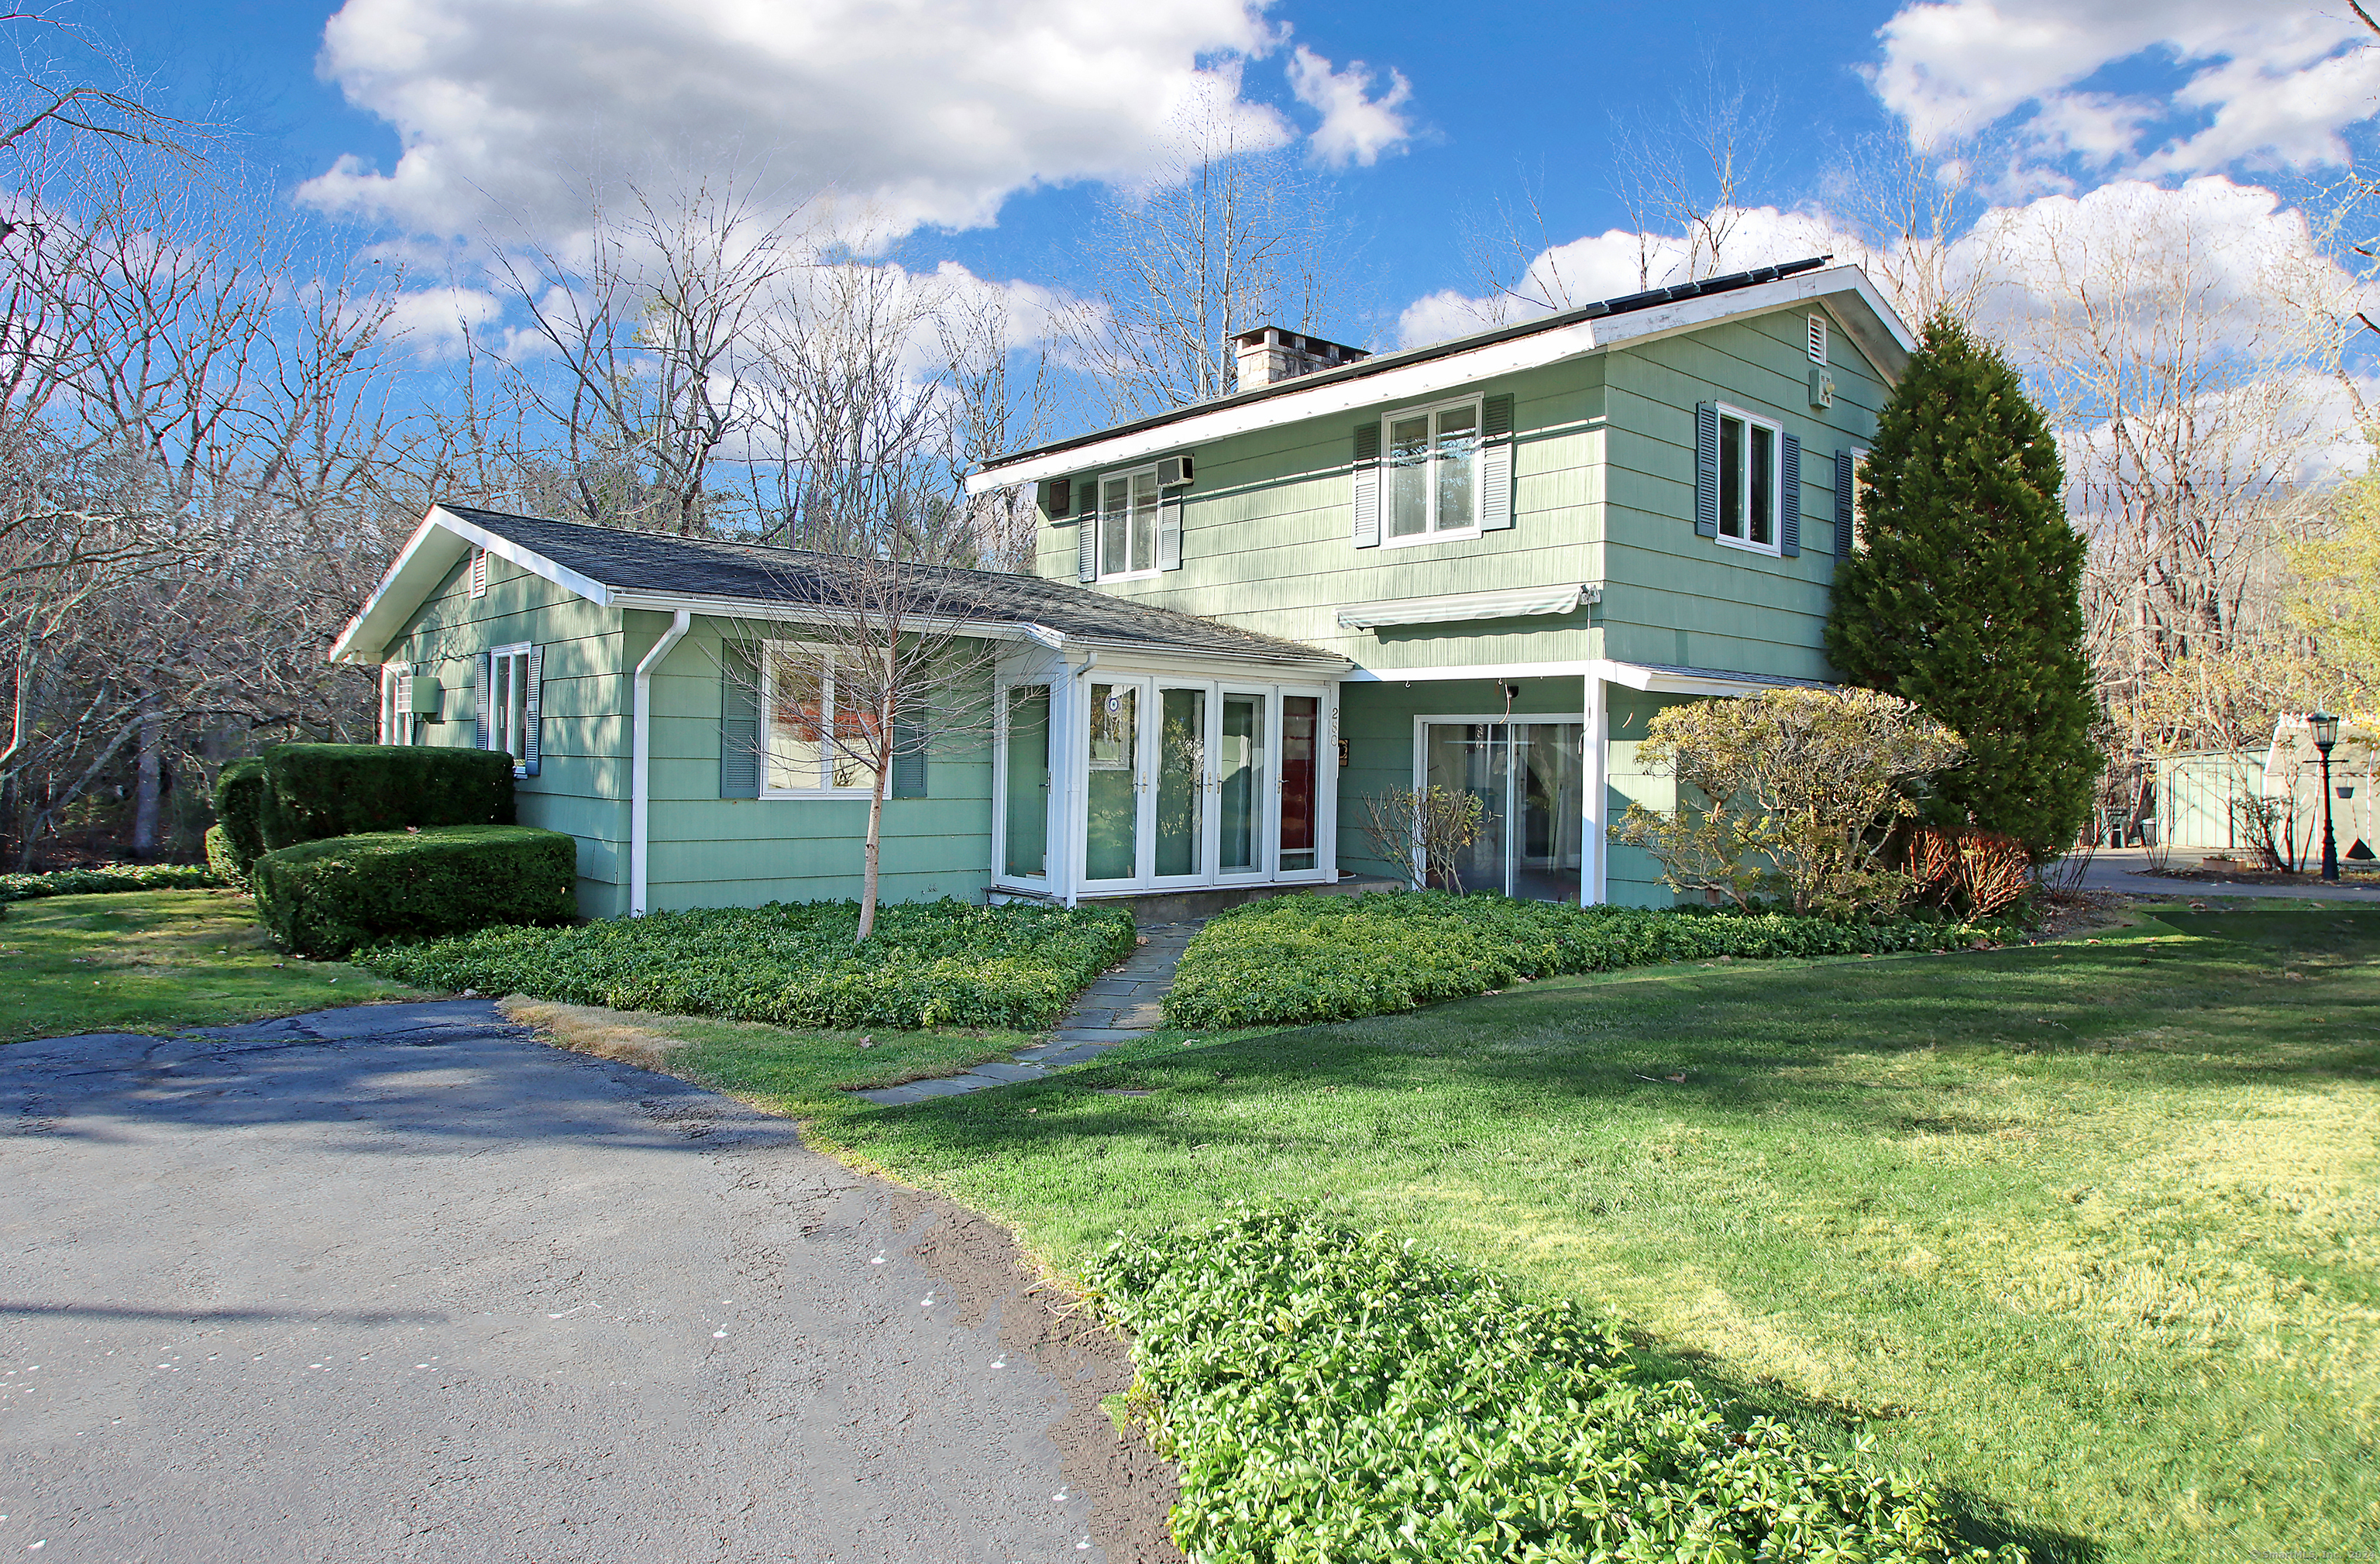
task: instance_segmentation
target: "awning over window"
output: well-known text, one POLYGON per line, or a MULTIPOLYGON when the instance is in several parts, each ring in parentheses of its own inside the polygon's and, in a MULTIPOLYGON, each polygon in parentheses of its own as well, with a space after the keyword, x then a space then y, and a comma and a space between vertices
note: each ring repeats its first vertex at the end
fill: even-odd
POLYGON ((1337 612, 1337 624, 1350 628, 1473 621, 1573 612, 1583 602, 1600 601, 1600 586, 1571 584, 1556 586, 1451 594, 1351 605, 1337 612))

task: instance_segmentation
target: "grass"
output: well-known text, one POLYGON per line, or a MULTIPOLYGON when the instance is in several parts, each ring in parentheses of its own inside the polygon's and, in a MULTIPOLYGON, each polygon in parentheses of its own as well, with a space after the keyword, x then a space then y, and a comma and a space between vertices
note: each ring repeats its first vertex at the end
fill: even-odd
MULTIPOLYGON (((1871 1431, 1879 1454, 1949 1486, 1975 1541, 2022 1541, 2041 1558, 2141 1560, 2342 1557, 2380 1545, 2380 914, 2333 908, 2233 915, 2168 911, 2097 942, 1855 961, 1690 966, 1557 980, 1411 1014, 1218 1042, 1163 1035, 1046 1082, 884 1111, 830 1102, 812 1121, 812 1137, 1009 1221, 1051 1263, 1078 1274, 1111 1234, 1209 1221, 1240 1201, 1320 1206, 1483 1264, 1624 1319, 1650 1352, 1827 1442, 1871 1431)), ((716 1056, 685 1060, 685 1073, 732 1084, 716 1056)))
POLYGON ((107 1031, 166 1033, 185 1027, 232 1024, 382 998, 407 996, 413 991, 343 964, 306 962, 276 952, 261 933, 249 899, 223 890, 76 894, 13 903, 0 925, 0 1044, 42 1037, 107 1031))

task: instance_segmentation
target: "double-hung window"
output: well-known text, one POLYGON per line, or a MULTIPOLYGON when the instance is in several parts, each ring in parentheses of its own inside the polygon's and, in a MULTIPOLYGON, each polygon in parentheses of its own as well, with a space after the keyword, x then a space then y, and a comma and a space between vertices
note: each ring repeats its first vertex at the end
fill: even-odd
POLYGON ((531 649, 528 643, 492 649, 488 659, 487 722, 487 747, 509 754, 518 766, 530 759, 529 725, 532 720, 529 699, 531 649))
POLYGON ((1158 540, 1160 518, 1160 488, 1155 466, 1135 470, 1104 475, 1099 488, 1097 578, 1103 581, 1153 576, 1159 572, 1158 540))
POLYGON ((1720 542, 1772 554, 1779 552, 1779 518, 1781 430, 1779 425, 1722 405, 1718 411, 1718 533, 1720 542))
POLYGON ((1383 443, 1387 456, 1387 524, 1383 542, 1392 545, 1475 537, 1480 532, 1480 475, 1482 443, 1480 403, 1475 399, 1442 406, 1397 412, 1383 419, 1383 443))
POLYGON ((772 650, 764 661, 762 700, 765 767, 760 791, 764 797, 868 796, 875 790, 877 771, 869 758, 880 747, 880 725, 877 713, 859 705, 846 681, 837 679, 837 661, 832 653, 772 650))

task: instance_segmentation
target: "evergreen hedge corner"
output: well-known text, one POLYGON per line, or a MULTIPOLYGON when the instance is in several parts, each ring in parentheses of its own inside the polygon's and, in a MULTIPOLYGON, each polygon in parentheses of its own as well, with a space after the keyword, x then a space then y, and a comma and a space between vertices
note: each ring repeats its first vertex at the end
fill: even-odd
POLYGON ((271 852, 257 860, 250 874, 260 918, 283 948, 314 959, 339 959, 379 941, 442 937, 503 925, 556 925, 575 917, 576 841, 568 834, 516 826, 460 826, 428 830, 362 833, 314 841, 271 852))
POLYGON ((1852 556, 1838 564, 1825 644, 1831 662, 1849 681, 1904 697, 1961 734, 1970 749, 1966 763, 1936 777, 1929 809, 1945 827, 1972 826, 2020 839, 2037 861, 2070 845, 2088 818, 2101 761, 2091 736, 2096 711, 2080 602, 2086 546, 2062 509, 2062 462, 2046 421, 2004 356, 1945 312, 1926 322, 1920 346, 1885 406, 1861 475, 1863 535, 1852 556))
POLYGON ((248 871, 254 858, 243 860, 235 845, 230 833, 223 823, 219 822, 206 830, 202 839, 207 864, 211 871, 227 886, 237 889, 246 889, 248 871))
MULTIPOLYGON (((218 828, 224 834, 226 858, 238 877, 244 877, 255 859, 266 850, 262 836, 262 818, 267 783, 266 768, 261 758, 250 758, 231 762, 218 774, 213 795, 218 828)), ((210 863, 213 862, 214 853, 211 838, 209 849, 210 863)))
POLYGON ((516 820, 511 757, 500 751, 430 746, 285 743, 267 749, 261 758, 267 784, 261 807, 261 834, 265 850, 278 850, 308 842, 371 832, 469 825, 511 825, 516 820))

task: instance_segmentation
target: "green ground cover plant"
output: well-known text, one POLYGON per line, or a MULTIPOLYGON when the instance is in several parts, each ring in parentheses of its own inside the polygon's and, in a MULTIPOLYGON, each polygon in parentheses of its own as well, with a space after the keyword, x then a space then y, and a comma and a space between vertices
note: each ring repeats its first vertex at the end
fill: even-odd
POLYGON ((190 1026, 227 1024, 378 999, 410 997, 408 990, 352 965, 301 961, 274 950, 257 924, 248 899, 219 890, 57 896, 17 904, 0 928, 0 1042, 104 1031, 168 1033, 190 1026))
POLYGON ((383 947, 359 958, 384 976, 427 988, 519 994, 566 1003, 754 1021, 795 1028, 963 1027, 1030 1030, 1050 1026, 1081 987, 1130 952, 1135 937, 1130 915, 1114 909, 1068 909, 1020 904, 982 907, 949 901, 881 907, 871 940, 856 943, 859 905, 851 902, 664 913, 569 928, 502 928, 420 945, 383 947))
POLYGON ((1189 944, 1163 1008, 1169 1025, 1209 1029, 1342 1020, 1408 1011, 1432 1002, 1499 990, 1517 981, 1689 960, 1863 955, 1964 946, 2000 930, 1927 921, 1843 922, 1776 914, 1572 906, 1434 891, 1283 897, 1251 903, 1215 917, 1189 944))
POLYGON ((164 890, 205 889, 222 885, 222 879, 207 867, 189 865, 103 865, 46 872, 0 874, 0 903, 60 896, 164 890))
POLYGON ((2144 1564, 2280 1556, 2368 1557, 2380 1539, 2380 913, 2301 904, 2296 912, 2164 912, 2092 941, 1846 960, 1687 964, 1557 979, 1411 1013, 1231 1039, 1173 1030, 1045 1081, 890 1109, 852 1103, 809 1119, 809 1139, 995 1216, 1062 1273, 1087 1277, 1113 1239, 1210 1228, 1241 1203, 1318 1212, 1451 1255, 1624 1326, 1648 1376, 1684 1377, 1837 1458, 1911 1471, 1942 1489, 1965 1543, 2016 1542, 2058 1564, 2144 1564))
POLYGON ((493 926, 555 925, 575 917, 576 841, 565 833, 527 827, 481 825, 352 834, 310 841, 258 857, 249 872, 259 916, 285 948, 316 959, 343 959, 362 947, 388 940, 455 935, 493 926))
POLYGON ((1489 1272, 1417 1253, 1411 1243, 1292 1214, 1244 1210, 1205 1229, 1116 1242, 1088 1270, 1093 1299, 1134 1337, 1135 1401, 1147 1412, 1159 1449, 1181 1462, 1182 1497, 1172 1517, 1173 1537, 1192 1561, 1357 1564, 1372 1561, 1858 1559, 1866 1564, 1925 1564, 1956 1552, 1945 1518, 1923 1481, 1831 1460, 1772 1418, 1730 1423, 1693 1384, 1642 1375, 1628 1346, 1570 1299, 1526 1297, 1489 1272))

